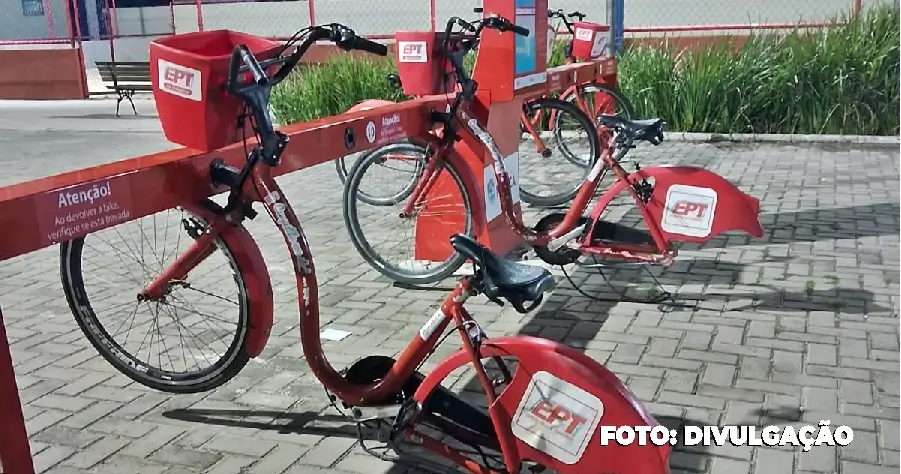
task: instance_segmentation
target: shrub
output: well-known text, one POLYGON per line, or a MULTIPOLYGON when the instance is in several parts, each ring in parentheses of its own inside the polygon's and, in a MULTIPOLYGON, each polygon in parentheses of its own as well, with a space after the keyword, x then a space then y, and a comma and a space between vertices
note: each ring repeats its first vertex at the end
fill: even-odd
POLYGON ((835 133, 897 135, 899 127, 899 32, 898 7, 885 6, 866 10, 845 25, 816 31, 811 34, 795 31, 787 35, 755 34, 734 54, 730 46, 714 47, 699 52, 670 55, 668 51, 643 47, 633 48, 623 56, 620 65, 619 87, 630 97, 639 115, 664 117, 677 130, 706 132, 805 133, 835 133))
MULTIPOLYGON (((846 25, 810 32, 794 31, 787 34, 753 33, 746 43, 736 51, 729 45, 673 54, 667 47, 657 49, 641 45, 628 48, 620 59, 619 86, 632 101, 638 115, 665 117, 672 130, 717 133, 820 133, 894 135, 899 134, 899 103, 901 99, 899 68, 899 43, 901 39, 898 6, 871 7, 854 18, 838 18, 846 25)), ((385 76, 396 69, 392 62, 341 55, 322 65, 301 70, 273 94, 273 105, 279 118, 290 123, 341 113, 359 101, 371 98, 403 100, 403 94, 386 83, 385 76)), ((562 64, 562 52, 559 43, 551 62, 552 66, 562 64)), ((475 55, 470 55, 467 64, 470 69, 475 55)))
POLYGON ((374 58, 342 54, 321 65, 305 67, 292 74, 279 86, 272 90, 271 103, 276 115, 281 123, 293 123, 311 120, 344 112, 361 100, 372 99, 405 100, 403 92, 387 83, 386 76, 397 69, 392 62, 374 58))

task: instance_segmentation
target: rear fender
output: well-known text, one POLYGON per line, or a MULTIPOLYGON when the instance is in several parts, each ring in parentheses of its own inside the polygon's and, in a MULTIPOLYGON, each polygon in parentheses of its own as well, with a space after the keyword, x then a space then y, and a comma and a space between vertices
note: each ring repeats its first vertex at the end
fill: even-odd
MULTIPOLYGON (((763 229, 759 221, 760 204, 759 200, 743 192, 725 178, 705 169, 687 166, 666 165, 642 169, 629 175, 630 181, 634 182, 649 178, 654 179, 654 190, 645 210, 645 218, 659 228, 666 242, 674 241, 703 243, 723 233, 738 230, 760 239, 763 235, 763 229)), ((626 183, 619 181, 601 196, 591 213, 592 222, 596 222, 604 210, 617 195, 626 190, 626 183)))
MULTIPOLYGON (((668 474, 669 447, 641 446, 637 443, 626 447, 613 443, 601 446, 599 426, 659 426, 655 419, 648 413, 634 394, 615 376, 595 360, 567 346, 548 340, 525 336, 492 338, 481 345, 482 357, 514 357, 520 360, 512 380, 489 408, 501 445, 516 449, 515 458, 539 463, 562 474, 598 474, 602 472, 627 472, 641 474, 668 474)), ((443 361, 426 377, 413 397, 423 404, 432 391, 456 369, 471 363, 469 355, 461 349, 443 361)))
MULTIPOLYGON (((242 274, 246 286, 248 309, 248 336, 246 340, 244 350, 251 359, 257 357, 265 347, 269 337, 273 323, 274 302, 271 282, 266 264, 257 244, 242 224, 226 226, 218 236, 224 241, 242 274)), ((210 223, 221 218, 221 208, 212 201, 206 200, 199 203, 182 206, 187 210, 210 223)))

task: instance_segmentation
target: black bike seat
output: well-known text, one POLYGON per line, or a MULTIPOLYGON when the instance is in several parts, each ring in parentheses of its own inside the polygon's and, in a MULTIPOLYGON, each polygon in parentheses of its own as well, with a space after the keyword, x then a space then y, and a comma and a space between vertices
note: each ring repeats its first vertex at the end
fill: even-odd
POLYGON ((512 301, 537 301, 543 293, 554 287, 554 278, 548 270, 535 266, 516 262, 503 258, 492 252, 472 238, 462 234, 456 234, 449 239, 454 249, 472 261, 475 266, 481 270, 487 296, 502 297, 512 301))
POLYGON ((634 140, 649 140, 654 139, 662 134, 665 121, 659 118, 634 120, 627 119, 617 116, 600 114, 597 118, 597 121, 608 127, 616 129, 627 135, 634 140))

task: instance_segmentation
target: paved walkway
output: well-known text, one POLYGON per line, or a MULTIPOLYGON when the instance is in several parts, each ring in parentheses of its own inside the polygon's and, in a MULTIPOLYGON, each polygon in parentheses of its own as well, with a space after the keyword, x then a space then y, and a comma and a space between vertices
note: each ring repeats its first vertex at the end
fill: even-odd
MULTIPOLYGON (((854 444, 846 448, 817 447, 805 454, 786 449, 741 447, 680 449, 671 456, 674 473, 793 473, 890 474, 899 470, 899 190, 898 147, 669 144, 643 150, 645 163, 674 162, 704 166, 726 176, 763 201, 764 240, 729 234, 699 249, 685 249, 682 260, 659 275, 665 286, 694 307, 662 313, 655 306, 594 301, 572 289, 564 279, 541 310, 526 317, 476 299, 471 306, 491 335, 525 333, 565 341, 607 365, 667 424, 807 424, 825 420, 855 428, 854 444)), ((0 264, 0 291, 38 473, 103 473, 402 474, 411 469, 362 454, 349 424, 326 407, 325 396, 300 358, 294 286, 283 246, 270 222, 258 219, 249 225, 272 270, 277 310, 275 328, 267 350, 230 383, 208 394, 170 396, 143 388, 113 370, 84 339, 73 320, 59 286, 57 249, 47 249, 0 264)), ((364 264, 347 239, 340 213, 340 184, 330 163, 279 180, 305 221, 320 273, 324 326, 353 332, 346 340, 328 343, 327 352, 338 367, 370 353, 390 354, 399 351, 444 293, 398 290, 364 264)), ((4 157, 4 184, 167 147, 153 128, 111 141, 110 126, 101 109, 79 132, 22 130, 13 122, 1 124, 0 141, 5 149, 25 152, 4 157)), ((590 296, 604 291, 600 275, 571 268, 572 279, 590 296)), ((641 294, 650 288, 633 273, 620 272, 614 279, 641 294)), ((46 120, 69 114, 32 112, 46 120)), ((610 218, 634 219, 633 213, 619 212, 610 218)))

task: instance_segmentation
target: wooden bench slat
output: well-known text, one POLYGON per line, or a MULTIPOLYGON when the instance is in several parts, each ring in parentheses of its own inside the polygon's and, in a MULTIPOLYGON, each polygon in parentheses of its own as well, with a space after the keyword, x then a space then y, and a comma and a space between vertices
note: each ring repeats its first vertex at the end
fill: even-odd
MULTIPOLYGON (((150 81, 150 74, 116 74, 116 79, 119 81, 133 81, 137 82, 144 81, 150 81)), ((112 80, 112 75, 109 75, 109 79, 112 80)))
POLYGON ((151 74, 149 62, 136 62, 132 61, 126 62, 99 61, 95 63, 99 70, 102 79, 108 89, 116 90, 114 83, 118 84, 118 90, 124 90, 147 91, 152 90, 150 75, 151 74))

